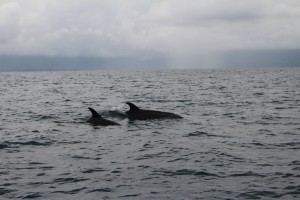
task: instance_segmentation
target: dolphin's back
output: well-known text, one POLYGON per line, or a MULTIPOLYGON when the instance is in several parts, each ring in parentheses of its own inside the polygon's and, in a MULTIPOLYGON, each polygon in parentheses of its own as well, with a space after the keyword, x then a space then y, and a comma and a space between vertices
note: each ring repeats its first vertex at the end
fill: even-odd
POLYGON ((126 103, 130 106, 130 110, 126 112, 127 115, 129 119, 136 119, 141 120, 154 119, 171 118, 182 118, 181 116, 173 113, 160 111, 154 110, 146 110, 138 108, 137 106, 129 102, 126 103))
POLYGON ((101 118, 94 118, 92 117, 88 120, 86 121, 92 124, 93 125, 97 125, 95 126, 99 125, 102 126, 117 125, 121 125, 119 124, 118 123, 107 119, 101 118))
POLYGON ((98 125, 102 126, 117 125, 121 125, 116 122, 106 119, 102 118, 95 110, 89 107, 88 109, 91 111, 92 115, 92 117, 91 118, 87 120, 87 122, 97 126, 98 125))
POLYGON ((128 117, 131 119, 137 119, 141 120, 154 119, 171 118, 182 118, 182 117, 176 114, 168 112, 165 112, 153 110, 142 110, 136 111, 137 112, 128 113, 128 117))

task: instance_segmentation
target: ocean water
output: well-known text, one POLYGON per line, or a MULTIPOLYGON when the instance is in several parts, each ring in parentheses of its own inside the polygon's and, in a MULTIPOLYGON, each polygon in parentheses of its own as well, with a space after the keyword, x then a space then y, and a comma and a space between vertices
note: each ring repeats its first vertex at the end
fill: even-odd
POLYGON ((0 73, 1 114, 0 131, 0 200, 15 199, 69 200, 120 199, 165 199, 178 200, 211 199, 300 199, 300 68, 285 68, 281 69, 181 70, 151 71, 93 71, 61 72, 20 72, 0 73), (130 101, 142 108, 167 111, 181 115, 184 119, 174 119, 139 121, 130 121, 120 114, 129 109, 125 101, 130 101), (86 107, 92 107, 104 117, 118 122, 122 126, 92 126, 84 122, 92 115, 86 107))

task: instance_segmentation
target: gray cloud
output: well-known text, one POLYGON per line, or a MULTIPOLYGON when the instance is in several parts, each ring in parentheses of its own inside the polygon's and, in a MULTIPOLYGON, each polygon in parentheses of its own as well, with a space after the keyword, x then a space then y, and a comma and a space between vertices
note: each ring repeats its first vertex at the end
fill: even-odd
POLYGON ((12 41, 17 38, 20 33, 20 8, 18 4, 14 3, 8 3, 0 7, 0 30, 1 34, 0 39, 0 44, 6 44, 11 42, 12 41))
POLYGON ((300 2, 296 0, 248 0, 244 1, 236 0, 212 0, 208 1, 192 0, 187 1, 175 0, 107 0, 68 0, 64 1, 52 0, 35 1, 31 0, 8 0, 0 2, 0 54, 7 55, 37 55, 60 56, 99 56, 110 57, 140 55, 155 53, 167 55, 172 58, 185 59, 212 51, 246 49, 295 49, 300 48, 300 2))

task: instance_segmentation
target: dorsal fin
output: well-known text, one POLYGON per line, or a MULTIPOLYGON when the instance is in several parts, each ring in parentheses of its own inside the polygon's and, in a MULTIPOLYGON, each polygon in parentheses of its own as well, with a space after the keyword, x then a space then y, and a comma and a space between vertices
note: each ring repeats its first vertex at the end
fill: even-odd
POLYGON ((130 110, 140 110, 137 106, 130 102, 126 102, 126 104, 127 104, 130 106, 130 110))
POLYGON ((92 117, 101 118, 103 118, 92 108, 88 107, 88 108, 91 112, 92 113, 92 117))

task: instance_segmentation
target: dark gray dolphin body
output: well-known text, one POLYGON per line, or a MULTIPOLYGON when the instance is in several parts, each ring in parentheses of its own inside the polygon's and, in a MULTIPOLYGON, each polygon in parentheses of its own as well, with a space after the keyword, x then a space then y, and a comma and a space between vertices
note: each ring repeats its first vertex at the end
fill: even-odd
POLYGON ((126 112, 127 115, 129 119, 145 120, 150 119, 154 119, 171 118, 182 118, 181 116, 173 113, 167 112, 158 111, 154 110, 146 110, 138 108, 137 106, 130 102, 125 102, 130 106, 130 110, 126 112))
POLYGON ((121 125, 113 121, 106 119, 102 118, 95 110, 89 107, 88 109, 91 111, 92 115, 92 117, 88 120, 86 121, 92 124, 93 125, 105 126, 116 125, 121 125))

